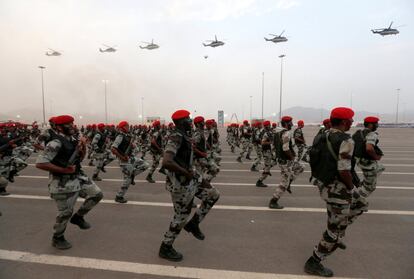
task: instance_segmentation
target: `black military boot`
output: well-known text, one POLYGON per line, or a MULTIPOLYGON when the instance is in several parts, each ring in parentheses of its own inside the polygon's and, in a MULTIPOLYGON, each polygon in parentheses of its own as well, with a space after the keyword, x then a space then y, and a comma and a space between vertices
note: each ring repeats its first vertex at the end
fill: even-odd
POLYGON ((115 198, 115 202, 122 203, 127 203, 127 199, 123 198, 125 197, 116 196, 115 198))
POLYGON ((169 245, 162 243, 159 250, 159 257, 172 261, 178 262, 182 260, 183 259, 183 255, 175 250, 172 246, 173 245, 169 245))
POLYGON ((81 216, 76 213, 75 213, 70 220, 71 223, 79 226, 80 229, 85 230, 90 228, 92 226, 89 223, 84 220, 83 216, 81 216))
POLYGON ((100 170, 104 173, 106 173, 106 169, 105 168, 106 164, 103 164, 100 170))
POLYGON ((270 201, 269 204, 269 208, 274 209, 283 209, 284 207, 278 204, 278 199, 277 199, 273 197, 270 201))
POLYGON ((136 184, 135 181, 135 177, 133 174, 131 177, 131 185, 135 185, 136 184))
POLYGON ((17 171, 15 170, 11 170, 9 173, 8 178, 7 178, 9 182, 14 183, 15 179, 13 178, 17 175, 17 171))
POLYGON ((305 264, 304 269, 305 272, 312 275, 316 275, 324 277, 332 277, 333 275, 333 271, 323 266, 320 262, 320 261, 315 258, 316 257, 311 256, 307 261, 305 264))
POLYGON ((97 174, 95 174, 92 176, 92 180, 95 181, 102 181, 102 177, 101 179, 97 174))
POLYGON ((241 156, 237 157, 236 161, 242 163, 241 157, 239 157, 241 156))
POLYGON ((345 243, 341 241, 337 243, 337 247, 340 249, 345 250, 347 247, 345 243))
POLYGON ((0 196, 7 196, 11 194, 5 190, 7 189, 6 188, 0 188, 0 196))
POLYGON ((264 184, 262 180, 259 179, 256 183, 256 187, 268 187, 268 185, 264 184))
POLYGON ((167 175, 166 170, 164 167, 162 167, 159 169, 159 173, 161 173, 165 175, 167 175))
POLYGON ((155 182, 152 177, 152 174, 148 174, 146 177, 146 180, 150 183, 155 183, 155 182))
POLYGON ((184 228, 187 232, 192 233, 194 237, 200 240, 204 240, 205 238, 205 236, 201 231, 199 227, 199 223, 196 222, 192 219, 186 224, 184 228))
POLYGON ((253 172, 258 172, 259 171, 256 167, 255 165, 252 165, 250 170, 253 172))
POLYGON ((53 236, 52 241, 52 246, 58 249, 63 250, 70 249, 72 247, 71 243, 67 241, 64 237, 64 236, 57 237, 53 236))
POLYGON ((251 154, 247 154, 246 157, 247 160, 251 160, 250 155, 251 154))

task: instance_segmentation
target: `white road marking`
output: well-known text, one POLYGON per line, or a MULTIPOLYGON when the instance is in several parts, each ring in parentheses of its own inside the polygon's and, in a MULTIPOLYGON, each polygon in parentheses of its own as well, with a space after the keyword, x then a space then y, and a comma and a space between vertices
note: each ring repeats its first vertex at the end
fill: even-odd
POLYGON ((213 269, 175 266, 151 264, 147 264, 132 262, 107 260, 92 258, 87 258, 68 256, 61 256, 46 254, 37 254, 28 252, 8 250, 4 250, 0 249, 0 259, 5 260, 29 263, 42 264, 60 266, 100 270, 108 271, 123 272, 138 274, 145 274, 159 276, 164 276, 184 278, 192 278, 209 279, 213 278, 228 279, 248 279, 252 278, 259 279, 315 279, 320 277, 304 275, 263 273, 213 269))
MULTIPOLYGON (((255 184, 253 183, 241 183, 233 182, 229 183, 225 182, 213 182, 212 184, 215 186, 255 186, 255 184)), ((406 186, 376 186, 377 189, 401 190, 414 190, 414 187, 406 186)), ((19 176, 19 178, 36 179, 47 179, 50 177, 46 176, 38 176, 26 175, 19 176)), ((306 184, 293 184, 290 186, 294 187, 309 188, 315 188, 317 187, 312 185, 306 184)), ((101 181, 116 182, 121 182, 124 180, 120 179, 110 179, 106 178, 101 181)), ((148 181, 144 180, 135 180, 135 182, 140 183, 145 183, 148 181)), ((157 184, 165 184, 165 181, 160 180, 155 182, 157 184)), ((279 184, 266 184, 269 186, 276 186, 279 184)))
MULTIPOLYGON (((279 210, 271 209, 267 207, 255 206, 247 206, 225 205, 215 205, 213 209, 220 210, 234 210, 241 211, 239 210, 250 211, 262 211, 285 212, 303 212, 318 213, 322 213, 326 212, 326 208, 309 208, 287 207, 283 209, 279 210)), ((364 214, 390 215, 403 215, 414 216, 414 211, 388 210, 370 210, 364 214)), ((129 201, 126 205, 146 206, 165 207, 172 207, 172 203, 160 202, 129 201)), ((30 195, 20 195, 12 194, 8 196, 0 196, 0 198, 11 199, 9 198, 20 199, 46 200, 50 200, 50 197, 46 196, 30 195)), ((113 200, 101 200, 100 203, 107 204, 119 204, 113 200)))
MULTIPOLYGON (((390 167, 414 167, 414 164, 395 164, 383 163, 382 165, 390 167)), ((241 164, 235 160, 233 161, 221 161, 220 164, 241 164)), ((244 163, 248 163, 248 161, 244 161, 244 163)), ((305 166, 308 167, 308 165, 305 166)))

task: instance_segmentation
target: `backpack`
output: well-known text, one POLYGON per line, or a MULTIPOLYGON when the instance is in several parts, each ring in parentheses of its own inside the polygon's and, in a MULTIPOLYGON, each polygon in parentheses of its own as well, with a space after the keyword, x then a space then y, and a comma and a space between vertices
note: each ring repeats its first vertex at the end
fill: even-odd
POLYGON ((314 139, 312 147, 309 152, 309 162, 311 169, 311 176, 322 182, 326 185, 330 184, 336 179, 337 175, 337 158, 333 157, 333 154, 328 150, 327 136, 328 136, 325 132, 317 135, 314 139))

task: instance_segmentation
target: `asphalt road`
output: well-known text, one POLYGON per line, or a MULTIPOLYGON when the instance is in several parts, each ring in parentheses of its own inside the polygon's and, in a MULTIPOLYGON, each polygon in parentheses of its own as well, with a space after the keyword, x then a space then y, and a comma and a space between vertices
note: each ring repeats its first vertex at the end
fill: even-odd
MULTIPOLYGON (((254 185, 260 173, 250 171, 251 162, 246 160, 241 164, 235 161, 236 155, 231 153, 227 144, 223 142, 221 171, 213 183, 221 193, 220 201, 201 225, 207 239, 200 241, 183 231, 175 243, 175 248, 184 254, 184 260, 176 264, 158 258, 159 245, 172 217, 172 211, 169 194, 165 189, 163 175, 155 173, 156 184, 144 183, 145 173, 137 177, 137 185, 131 186, 127 194, 128 204, 117 204, 112 201, 121 183, 121 173, 115 161, 108 168, 108 172, 101 175, 104 181, 98 183, 104 193, 104 200, 85 218, 93 225, 89 231, 82 231, 69 224, 66 235, 73 245, 72 249, 65 251, 55 250, 50 244, 56 209, 54 202, 47 195, 47 173, 34 168, 35 157, 28 160, 30 164, 8 189, 13 195, 0 198, 0 211, 4 214, 0 219, 0 278, 138 278, 310 278, 303 271, 304 263, 321 237, 326 225, 326 211, 316 189, 308 183, 309 173, 305 172, 294 183, 292 195, 286 194, 280 201, 286 208, 282 210, 270 210, 266 207, 280 178, 278 167, 272 168, 272 175, 266 181, 271 187, 258 189, 254 185)), ((348 228, 346 237, 347 249, 337 251, 325 261, 326 265, 334 270, 336 276, 354 278, 413 278, 414 240, 414 129, 390 129, 380 129, 381 143, 385 156, 383 160, 387 171, 378 179, 378 188, 370 198, 370 211, 362 216, 348 228)), ((315 133, 315 128, 304 128, 308 143, 315 133)), ((86 173, 91 174, 93 169, 85 166, 86 173)), ((222 140, 226 137, 223 131, 222 140)))

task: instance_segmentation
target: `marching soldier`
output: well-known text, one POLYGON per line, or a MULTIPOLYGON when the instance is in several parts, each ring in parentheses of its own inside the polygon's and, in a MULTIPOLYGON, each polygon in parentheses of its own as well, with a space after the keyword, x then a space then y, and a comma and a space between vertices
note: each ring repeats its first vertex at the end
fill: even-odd
POLYGON ((263 126, 264 126, 264 130, 261 142, 261 144, 263 152, 264 164, 264 168, 262 173, 256 184, 257 187, 266 187, 268 186, 262 182, 265 180, 270 174, 271 176, 270 169, 273 167, 274 163, 272 149, 272 144, 274 140, 274 135, 271 127, 270 126, 270 121, 264 121, 263 126))
POLYGON ((354 155, 358 167, 362 170, 363 176, 363 180, 359 187, 356 190, 358 199, 354 200, 351 206, 351 217, 349 221, 351 223, 363 212, 368 210, 368 203, 366 200, 370 194, 371 194, 376 190, 377 178, 386 168, 379 162, 383 156, 383 152, 378 146, 379 140, 379 136, 377 132, 378 126, 379 118, 372 116, 364 118, 364 129, 355 132, 352 137, 355 144, 354 155))
POLYGON ((150 183, 155 183, 155 182, 152 176, 155 171, 159 165, 160 160, 162 156, 163 150, 163 134, 160 126, 160 120, 159 122, 158 120, 153 122, 153 131, 151 140, 150 145, 150 152, 152 156, 152 164, 147 175, 146 180, 150 183))
POLYGON ((116 195, 115 201, 119 203, 126 203, 127 201, 125 195, 131 184, 135 184, 134 180, 135 176, 145 171, 150 165, 145 161, 135 157, 133 153, 134 146, 133 142, 133 138, 129 134, 129 123, 126 121, 121 121, 118 125, 118 129, 119 131, 117 136, 111 147, 112 153, 118 158, 120 167, 123 174, 123 182, 121 188, 116 195))
POLYGON ((338 248, 345 250, 346 246, 342 241, 345 235, 345 230, 349 224, 350 210, 352 199, 358 196, 353 182, 352 165, 352 157, 354 149, 354 143, 350 135, 346 133, 350 128, 353 122, 354 112, 349 108, 340 107, 332 110, 330 120, 332 126, 327 132, 319 134, 315 137, 312 147, 310 161, 313 180, 313 184, 318 186, 321 197, 326 203, 328 218, 327 228, 320 241, 315 247, 312 255, 305 264, 305 273, 327 277, 333 276, 333 272, 321 264, 321 261, 331 254, 338 248))
POLYGON ((86 140, 82 139, 79 141, 73 137, 75 131, 73 125, 74 117, 67 115, 55 116, 56 133, 51 134, 51 137, 44 150, 38 157, 36 163, 36 167, 42 170, 49 171, 50 181, 48 187, 51 198, 55 200, 58 209, 58 213, 54 227, 54 232, 52 240, 52 245, 58 249, 68 249, 73 246, 65 239, 64 234, 68 221, 84 230, 91 227, 89 223, 84 220, 84 216, 103 198, 102 190, 81 171, 81 162, 86 154, 86 140), (78 197, 86 198, 84 202, 75 214, 73 214, 75 204, 78 197))
POLYGON ((92 179, 95 181, 99 181, 103 180, 99 177, 100 170, 101 171, 106 173, 105 166, 114 160, 113 156, 107 149, 107 143, 109 140, 107 131, 105 131, 105 124, 101 123, 97 125, 98 130, 95 135, 91 143, 92 148, 93 152, 93 157, 96 161, 96 167, 92 179))
POLYGON ((262 144, 261 143, 263 132, 262 123, 260 122, 258 122, 253 132, 253 138, 252 143, 254 148, 256 152, 256 158, 252 165, 250 170, 253 171, 258 171, 257 166, 262 163, 261 162, 263 158, 262 144))
MULTIPOLYGON (((242 149, 238 158, 237 157, 237 161, 241 163, 242 162, 242 158, 246 152, 248 156, 249 152, 250 153, 251 146, 252 130, 248 121, 244 119, 243 124, 240 128, 240 142, 242 146, 242 149)), ((247 157, 246 155, 246 159, 251 159, 247 157)))
POLYGON ((192 162, 193 160, 193 150, 191 141, 192 123, 190 117, 190 112, 183 110, 179 110, 172 114, 172 119, 176 127, 170 136, 166 145, 162 165, 168 172, 168 178, 166 188, 171 194, 174 210, 174 218, 170 224, 169 229, 165 234, 159 252, 159 256, 171 261, 181 261, 183 258, 182 254, 176 251, 172 245, 182 229, 183 228, 199 240, 206 238, 199 228, 200 223, 212 208, 219 198, 219 192, 207 182, 200 178, 196 179, 193 170, 192 162), (203 201, 189 222, 186 221, 191 213, 192 204, 195 196, 203 201))
POLYGON ((290 132, 293 126, 292 121, 292 117, 288 116, 284 116, 281 120, 281 125, 283 129, 275 135, 274 139, 275 141, 275 149, 277 161, 279 165, 281 172, 281 180, 280 184, 276 188, 276 190, 272 198, 269 203, 269 208, 276 209, 283 209, 283 206, 279 205, 278 202, 281 197, 284 193, 286 191, 290 192, 290 187, 291 183, 295 180, 298 175, 304 171, 304 168, 299 162, 295 161, 295 153, 294 151, 290 132))
POLYGON ((297 160, 300 161, 306 149, 306 144, 302 129, 304 126, 304 121, 302 120, 300 120, 297 122, 298 126, 294 131, 293 135, 296 147, 298 148, 297 160))

